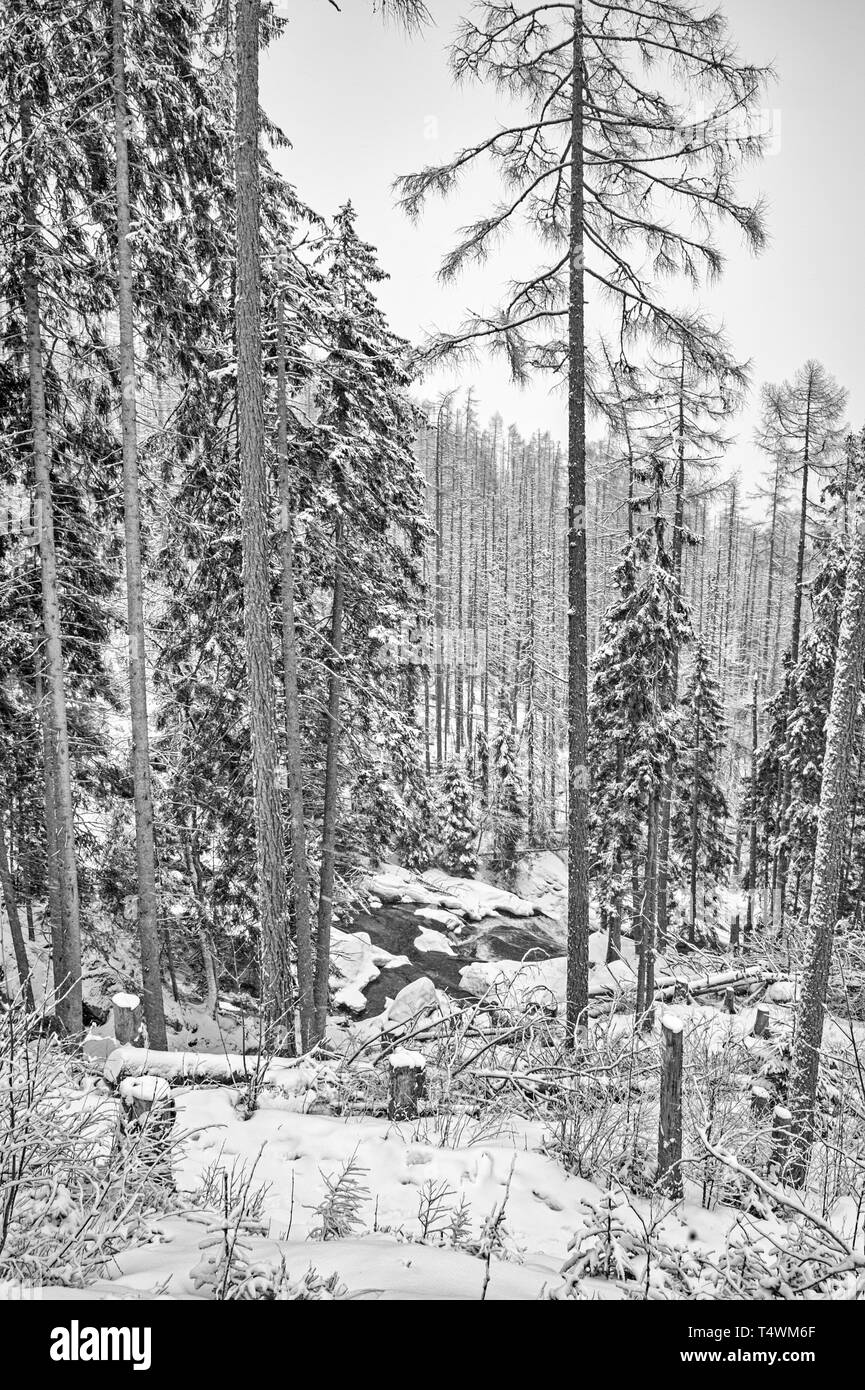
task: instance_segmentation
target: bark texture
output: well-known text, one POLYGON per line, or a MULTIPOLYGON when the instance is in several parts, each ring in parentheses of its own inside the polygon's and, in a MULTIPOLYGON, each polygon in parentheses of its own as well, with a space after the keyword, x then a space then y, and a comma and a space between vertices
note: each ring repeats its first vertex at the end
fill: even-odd
POLYGON ((567 1035, 572 1040, 588 1006, 589 871, 588 831, 589 793, 587 697, 588 650, 587 645, 585 355, 583 226, 583 84, 582 3, 574 6, 571 142, 569 339, 568 380, 568 741, 569 796, 567 940, 567 1035))

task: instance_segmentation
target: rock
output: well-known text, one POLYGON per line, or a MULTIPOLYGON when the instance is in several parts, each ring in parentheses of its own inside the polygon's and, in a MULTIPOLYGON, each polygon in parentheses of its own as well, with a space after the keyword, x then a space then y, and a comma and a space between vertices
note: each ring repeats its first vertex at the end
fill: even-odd
POLYGON ((422 976, 400 989, 387 1011, 387 1026, 401 1025, 439 1008, 437 992, 432 980, 427 977, 422 976))
POLYGON ((421 931, 414 941, 414 949, 419 952, 436 952, 451 956, 456 955, 445 934, 429 929, 421 931))
POLYGON ((437 922, 449 930, 456 930, 463 926, 462 919, 454 913, 440 908, 422 907, 415 910, 415 915, 426 920, 437 922))
POLYGON ((479 998, 487 995, 521 1005, 531 1002, 542 1003, 554 997, 560 1008, 564 1003, 566 991, 566 959, 557 957, 541 962, 525 963, 517 961, 476 962, 460 969, 461 984, 465 990, 479 998))
POLYGON ((363 1014, 367 1004, 366 998, 359 988, 350 984, 338 989, 334 996, 334 1003, 335 1007, 344 1009, 355 1014, 363 1014))
POLYGON ((439 870, 429 870, 422 877, 425 884, 435 889, 441 894, 449 894, 460 902, 468 919, 476 921, 502 913, 522 918, 537 915, 538 908, 535 903, 522 899, 515 894, 480 881, 454 877, 439 870))

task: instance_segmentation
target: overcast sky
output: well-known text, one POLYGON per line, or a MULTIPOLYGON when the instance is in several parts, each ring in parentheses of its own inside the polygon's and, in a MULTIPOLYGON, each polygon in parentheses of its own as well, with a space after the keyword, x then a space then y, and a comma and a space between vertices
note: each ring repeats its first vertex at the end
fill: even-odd
MULTIPOLYGON (((475 178, 447 203, 433 202, 420 224, 413 227, 395 206, 390 186, 396 176, 439 161, 494 126, 502 111, 494 96, 476 85, 455 88, 448 71, 445 49, 467 0, 428 0, 435 24, 413 39, 382 25, 368 0, 341 0, 341 13, 325 0, 276 0, 290 26, 262 61, 262 102, 294 144, 278 156, 279 165, 311 207, 330 215, 349 197, 358 211, 359 234, 375 244, 389 277, 378 296, 395 330, 414 341, 429 327, 453 328, 467 310, 491 307, 495 289, 532 249, 517 241, 494 266, 445 289, 436 279, 437 266, 456 229, 496 199, 494 174, 475 178)), ((744 59, 775 65, 779 78, 766 97, 773 131, 770 156, 745 174, 741 187, 749 198, 761 191, 768 203, 769 248, 754 260, 733 241, 723 243, 731 258, 721 286, 700 296, 702 304, 724 320, 738 357, 751 359, 755 382, 782 380, 809 356, 818 357, 850 392, 850 422, 865 423, 861 255, 865 222, 861 151, 865 113, 861 68, 865 37, 865 2, 854 0, 720 0, 744 59)), ((461 375, 479 390, 482 413, 498 410, 525 433, 544 427, 564 438, 564 399, 544 382, 523 391, 510 383, 505 365, 482 360, 461 375)), ((754 401, 734 425, 739 440, 729 458, 748 479, 758 464, 752 441, 754 401)), ((430 382, 430 394, 456 379, 451 376, 430 382)))

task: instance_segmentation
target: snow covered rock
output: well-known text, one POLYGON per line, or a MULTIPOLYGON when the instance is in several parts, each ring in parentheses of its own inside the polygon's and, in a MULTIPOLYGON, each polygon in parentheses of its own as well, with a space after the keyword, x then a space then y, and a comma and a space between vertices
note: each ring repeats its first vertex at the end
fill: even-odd
POLYGON ((423 907, 415 910, 415 915, 423 919, 436 922, 450 930, 457 930, 463 925, 461 917, 453 912, 438 908, 423 907))
POLYGON ((515 894, 475 879, 463 879, 452 876, 440 870, 432 869, 422 875, 422 880, 425 885, 456 900, 461 906, 469 920, 480 921, 487 917, 503 914, 524 918, 536 915, 539 909, 536 904, 521 898, 515 894))
POLYGON ((542 1002, 543 996, 553 996, 560 1007, 564 1005, 566 994, 566 959, 557 957, 546 961, 528 963, 517 961, 474 962, 460 970, 461 983, 464 989, 479 998, 491 993, 500 999, 508 998, 514 1003, 542 1002))
POLYGON ((438 1008, 438 994, 434 984, 428 977, 422 976, 403 987, 390 1004, 386 1012, 388 1026, 399 1026, 438 1008))
POLYGON ((370 983, 379 977, 380 967, 389 968, 399 961, 387 951, 372 944, 368 934, 362 932, 350 933, 332 927, 331 938, 331 972, 330 983, 335 992, 335 1004, 356 1014, 366 1009, 366 1000, 363 992, 370 983))
POLYGON ((425 929, 414 939, 414 949, 419 952, 436 952, 451 956, 456 954, 447 938, 443 933, 429 929, 425 929))

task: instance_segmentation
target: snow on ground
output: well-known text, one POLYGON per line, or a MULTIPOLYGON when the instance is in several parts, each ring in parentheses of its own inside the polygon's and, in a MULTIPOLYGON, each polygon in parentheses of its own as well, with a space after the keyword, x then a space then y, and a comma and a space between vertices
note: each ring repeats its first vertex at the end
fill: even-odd
MULTIPOLYGON (((254 1238, 247 1240, 251 1261, 273 1268, 283 1259, 289 1272, 298 1278, 311 1268, 324 1278, 336 1274, 351 1295, 372 1301, 473 1301, 481 1298, 484 1276, 484 1262, 461 1251, 427 1245, 411 1244, 379 1232, 355 1239, 313 1241, 254 1238)), ((118 1256, 118 1280, 103 1280, 82 1290, 44 1290, 44 1298, 153 1298, 155 1289, 165 1290, 160 1296, 184 1300, 200 1299, 205 1295, 196 1288, 190 1272, 200 1262, 203 1227, 189 1220, 170 1219, 160 1223, 161 1241, 118 1256)), ((545 1263, 494 1263, 487 1298, 491 1301, 536 1299, 544 1284, 558 1284, 558 1268, 545 1263)))
MULTIPOLYGON (((87 1288, 87 1296, 133 1298, 160 1293, 185 1300, 206 1296, 193 1276, 221 1218, 202 1210, 199 1193, 222 1191, 223 1173, 235 1194, 247 1184, 247 1206, 254 1209, 257 1228, 243 1238, 250 1261, 273 1269, 282 1261, 295 1280, 311 1267, 323 1277, 336 1273, 350 1293, 371 1299, 480 1300, 484 1286, 485 1260, 478 1257, 485 1222, 504 1207, 501 1250, 491 1258, 488 1299, 535 1300, 545 1287, 555 1288, 573 1236, 585 1227, 586 1203, 597 1206, 605 1195, 597 1185, 569 1173, 544 1150, 547 1137, 541 1124, 511 1116, 476 1119, 467 1114, 434 1115, 396 1123, 367 1116, 298 1113, 276 1091, 264 1090, 258 1109, 248 1116, 237 1087, 183 1087, 172 1092, 177 1106, 175 1169, 181 1210, 157 1221, 151 1242, 117 1255, 112 1275, 87 1288), (360 1192, 350 1236, 340 1239, 309 1239, 321 1220, 315 1209, 326 1195, 326 1179, 332 1180, 353 1163, 360 1192), (447 1227, 459 1207, 466 1226, 459 1249, 452 1248, 447 1227), (424 1214, 433 1193, 439 1207, 424 1240, 424 1214)), ((652 1215, 667 1242, 684 1250, 721 1251, 740 1214, 725 1206, 703 1210, 696 1186, 682 1205, 664 1215, 656 1204, 652 1215)), ((650 1212, 648 1198, 621 1199, 617 1214, 624 1226, 638 1235, 650 1212)), ((622 1297, 621 1285, 598 1281, 598 1297, 622 1297)), ((72 1290, 44 1290, 47 1297, 75 1298, 72 1290)), ((777 1220, 772 1218, 754 1228, 777 1233, 777 1220)))
MULTIPOLYGON (((483 1123, 464 1116, 455 1130, 438 1116, 403 1122, 294 1113, 269 1091, 264 1094, 261 1107, 246 1120, 238 1107, 239 1091, 229 1087, 176 1090, 178 1155, 175 1171, 179 1192, 193 1202, 195 1193, 224 1171, 235 1190, 246 1180, 260 1196, 261 1235, 244 1237, 254 1261, 273 1266, 283 1257, 291 1274, 299 1278, 310 1265, 324 1277, 336 1272, 350 1291, 372 1298, 479 1300, 486 1270, 478 1255, 449 1247, 446 1235, 420 1244, 424 1204, 431 1189, 439 1193, 439 1214, 434 1224, 444 1230, 450 1215, 462 1203, 470 1242, 479 1242, 484 1222, 505 1204, 502 1252, 491 1259, 489 1299, 536 1299, 544 1286, 555 1286, 572 1237, 583 1223, 583 1202, 597 1203, 603 1194, 594 1184, 569 1174, 541 1149, 544 1137, 541 1126, 516 1119, 505 1132, 488 1132, 483 1123), (325 1241, 307 1239, 319 1220, 314 1210, 325 1194, 325 1181, 354 1160, 358 1179, 364 1189, 352 1238, 325 1241)), ((202 1297, 192 1278, 208 1229, 204 1214, 190 1207, 185 1213, 158 1221, 152 1243, 118 1255, 115 1279, 105 1279, 86 1291, 90 1297, 136 1297, 159 1289, 178 1299, 202 1297)), ((695 1240, 720 1245, 733 1214, 726 1209, 710 1213, 689 1204, 663 1222, 668 1239, 683 1246, 695 1240)), ((625 1221, 638 1228, 640 1203, 625 1212, 625 1221)))

